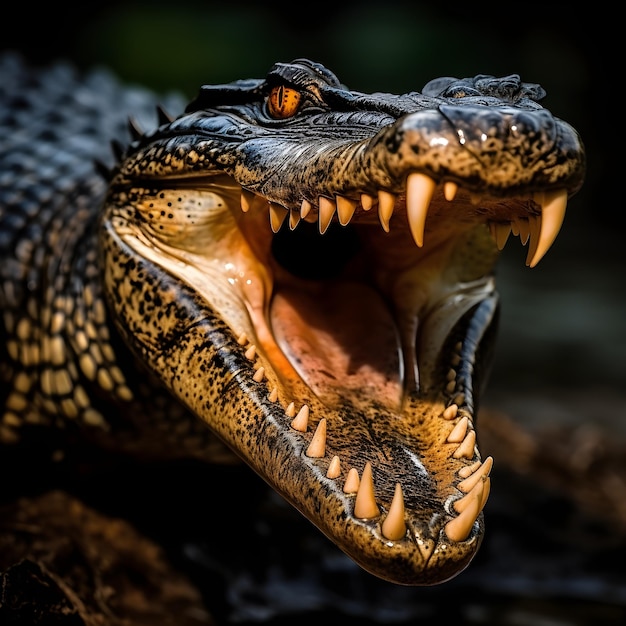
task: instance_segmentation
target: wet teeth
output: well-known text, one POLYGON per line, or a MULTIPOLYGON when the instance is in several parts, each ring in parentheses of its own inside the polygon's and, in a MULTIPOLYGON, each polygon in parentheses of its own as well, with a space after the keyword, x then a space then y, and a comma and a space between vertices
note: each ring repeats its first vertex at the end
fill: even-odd
POLYGON ((349 470, 343 489, 344 493, 357 493, 359 488, 360 480, 357 470, 354 467, 349 470))
POLYGON ((337 210, 339 222, 344 226, 349 223, 353 216, 357 206, 357 202, 343 196, 337 196, 337 210))
POLYGON ((493 459, 490 455, 479 467, 475 472, 471 474, 458 484, 457 487, 460 491, 466 493, 470 492, 481 479, 488 477, 493 465, 493 459))
POLYGON ((503 250, 509 237, 511 233, 511 223, 495 223, 495 236, 496 244, 499 250, 503 250))
POLYGON ((327 471, 326 476, 331 479, 338 478, 341 472, 340 459, 336 454, 332 459, 327 471))
POLYGON ((326 439, 326 419, 322 418, 318 424, 312 439, 306 451, 306 456, 314 458, 321 458, 325 455, 326 439))
POLYGON ((458 411, 458 405, 454 404, 452 404, 446 408, 443 412, 443 418, 447 420, 451 420, 456 418, 458 411))
POLYGON ((422 247, 423 243, 425 223, 429 207, 436 185, 435 181, 431 178, 421 173, 412 173, 407 177, 406 194, 406 202, 409 225, 414 241, 418 247, 422 247))
POLYGON ((395 195, 383 190, 379 190, 378 193, 379 208, 378 210, 380 222, 384 231, 389 233, 389 222, 394 210, 396 199, 395 195))
POLYGON ((406 533, 406 525, 404 519, 405 510, 402 489, 400 483, 396 483, 395 488, 394 496, 387 515, 382 525, 381 529, 383 536, 390 540, 398 540, 404 537, 406 533))
POLYGON ((448 436, 446 441, 449 443, 460 443, 464 440, 466 436, 469 423, 469 420, 467 416, 463 416, 455 426, 448 436))
POLYGON ((380 515, 380 511, 375 501, 373 477, 372 472, 371 463, 367 462, 364 468, 356 497, 354 509, 354 516, 360 519, 369 519, 374 518, 380 515))
POLYGON ((294 418, 291 423, 291 427, 295 430, 302 432, 307 432, 309 413, 309 407, 305 403, 301 408, 297 415, 294 418))
POLYGON ((452 181, 448 181, 444 183, 443 191, 445 199, 448 201, 453 201, 455 197, 458 190, 458 185, 452 181))
POLYGON ((526 261, 526 265, 530 265, 530 260, 534 257, 537 247, 540 234, 541 226, 541 218, 538 216, 529 216, 528 220, 530 233, 529 240, 527 257, 526 261))
POLYGON ((467 506, 471 505, 471 504, 476 497, 481 503, 483 494, 485 477, 481 477, 470 491, 454 502, 453 509, 459 514, 463 512, 467 506))
POLYGON ((270 202, 269 204, 270 224, 273 232, 276 233, 279 231, 283 223, 289 212, 289 211, 280 205, 270 202))
POLYGON ((559 232, 565 216, 567 204, 567 192, 564 190, 553 192, 544 193, 541 204, 542 207, 541 226, 538 240, 534 253, 529 262, 529 267, 534 267, 550 248, 559 232))
POLYGON ((474 456, 474 452, 476 441, 476 434, 474 430, 470 430, 467 434, 465 438, 458 447, 452 456, 457 459, 463 458, 472 459, 474 456))
POLYGON ((468 500, 460 514, 445 525, 445 530, 446 534, 451 541, 464 541, 468 537, 479 514, 484 504, 484 489, 485 481, 480 481, 477 486, 476 491, 472 491, 471 498, 467 498, 471 495, 465 496, 468 500))
POLYGON ((255 197, 253 193, 247 190, 242 188, 240 201, 241 205, 241 210, 245 213, 249 211, 253 201, 254 197, 255 197))
POLYGON ((458 472, 458 475, 462 478, 467 478, 477 470, 481 465, 481 461, 476 461, 470 465, 462 467, 458 472))
POLYGON ((524 218, 521 218, 516 222, 519 230, 519 235, 522 245, 526 245, 528 241, 530 234, 530 229, 529 225, 528 220, 524 218))
POLYGON ((306 200, 303 200, 301 204, 300 211, 301 218, 304 219, 306 218, 312 209, 312 206, 310 202, 306 200))
POLYGON ((301 215, 299 211, 292 209, 290 211, 289 220, 289 224, 290 230, 294 230, 300 221, 301 217, 301 215))
POLYGON ((361 194, 361 204, 364 210, 367 211, 371 209, 374 203, 374 198, 368 194, 363 193, 365 194, 361 194))
POLYGON ((332 200, 321 195, 318 200, 319 204, 319 230, 320 234, 324 234, 326 231, 337 209, 336 203, 332 200))
POLYGON ((490 486, 491 482, 490 478, 486 478, 484 482, 484 487, 483 494, 481 502, 481 511, 482 511, 486 503, 490 493, 490 486))
POLYGON ((553 244, 561 228, 565 216, 567 204, 567 192, 562 190, 551 192, 533 194, 533 200, 541 206, 541 215, 537 216, 530 215, 526 218, 515 218, 510 223, 496 222, 489 222, 488 226, 499 250, 503 249, 511 233, 520 237, 522 245, 529 243, 526 261, 526 265, 534 268, 553 244))

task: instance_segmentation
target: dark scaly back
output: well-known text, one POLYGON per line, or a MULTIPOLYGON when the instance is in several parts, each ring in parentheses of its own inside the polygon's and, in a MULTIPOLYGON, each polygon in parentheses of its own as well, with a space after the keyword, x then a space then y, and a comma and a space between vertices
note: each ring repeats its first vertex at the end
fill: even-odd
MULTIPOLYGON (((0 443, 26 441, 42 427, 58 426, 66 437, 80 428, 106 444, 109 434, 115 434, 117 450, 122 432, 130 450, 138 438, 137 427, 126 419, 131 414, 186 434, 196 426, 130 356, 112 326, 102 297, 96 237, 97 221, 107 183, 106 168, 113 164, 115 143, 125 144, 129 138, 129 115, 139 128, 157 125, 156 97, 146 90, 124 87, 106 71, 95 71, 82 78, 70 65, 57 64, 42 71, 29 70, 16 55, 0 58, 0 173, 0 297, 2 341, 0 443), (169 420, 157 420, 166 410, 169 420), (141 383, 129 380, 139 375, 141 383)), ((182 109, 182 101, 173 95, 165 100, 165 108, 182 109)), ((44 438, 52 448, 58 444, 51 432, 44 438)), ((141 447, 148 456, 152 452, 144 437, 141 447)), ((203 427, 196 438, 206 437, 203 427)))

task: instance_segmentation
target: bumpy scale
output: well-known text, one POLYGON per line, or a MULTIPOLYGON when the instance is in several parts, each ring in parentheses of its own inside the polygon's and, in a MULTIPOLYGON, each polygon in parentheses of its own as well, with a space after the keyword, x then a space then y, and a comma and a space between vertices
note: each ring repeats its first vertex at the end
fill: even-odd
MULTIPOLYGON (((6 84, 19 83, 21 97, 1 103, 6 111, 26 106, 57 124, 46 150, 20 141, 15 115, 4 117, 3 173, 30 167, 37 184, 26 188, 21 177, 6 175, 2 184, 2 303, 8 348, 2 373, 10 388, 0 432, 4 442, 19 442, 25 423, 83 431, 91 439, 138 454, 216 456, 216 438, 235 452, 360 565, 377 576, 402 584, 423 585, 443 582, 467 567, 482 541, 493 458, 481 459, 475 426, 479 392, 488 371, 498 309, 493 267, 511 232, 528 245, 526 263, 533 268, 550 248, 563 222, 568 198, 582 186, 585 154, 576 131, 538 104, 544 90, 515 76, 434 79, 422 91, 399 95, 351 92, 324 66, 301 59, 275 65, 265 78, 204 87, 183 113, 171 119, 160 111, 157 128, 143 134, 134 127, 132 141, 109 170, 107 188, 85 159, 103 158, 99 141, 84 147, 67 142, 59 116, 67 115, 67 127, 78 122, 65 99, 44 96, 47 81, 20 82, 20 73, 2 68, 6 84), (48 176, 42 165, 48 153, 56 154, 49 167, 64 173, 48 176)), ((120 139, 118 119, 98 134, 120 139)), ((93 81, 74 84, 73 93, 97 88, 93 81)), ((117 112, 127 91, 116 86, 117 112)), ((106 117, 95 110, 89 126, 106 117)), ((128 114, 139 100, 129 98, 128 114)))

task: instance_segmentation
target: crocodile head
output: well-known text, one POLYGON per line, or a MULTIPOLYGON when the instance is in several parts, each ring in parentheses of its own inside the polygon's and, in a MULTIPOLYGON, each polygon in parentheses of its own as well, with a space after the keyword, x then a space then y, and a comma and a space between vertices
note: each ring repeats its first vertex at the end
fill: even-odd
POLYGON ((464 569, 476 553, 484 533, 483 509, 489 493, 492 458, 481 458, 476 437, 477 400, 488 369, 498 310, 492 267, 511 232, 528 245, 527 265, 535 266, 558 234, 568 199, 583 184, 584 152, 576 131, 536 103, 544 94, 540 86, 521 82, 518 76, 434 79, 421 91, 398 95, 349 91, 324 66, 301 59, 275 65, 265 78, 204 87, 182 115, 132 142, 115 170, 103 214, 100 241, 108 303, 127 342, 172 393, 285 498, 363 568, 384 579, 411 586, 444 582, 464 569))

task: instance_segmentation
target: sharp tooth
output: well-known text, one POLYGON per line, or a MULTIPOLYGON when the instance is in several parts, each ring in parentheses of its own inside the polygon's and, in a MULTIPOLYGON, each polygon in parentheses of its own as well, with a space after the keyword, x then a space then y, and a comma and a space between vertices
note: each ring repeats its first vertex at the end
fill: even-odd
POLYGON ((495 228, 496 234, 495 238, 496 240, 496 244, 499 250, 503 250, 505 246, 509 236, 511 232, 511 223, 502 223, 500 222, 495 224, 495 228))
POLYGON ((325 455, 326 441, 326 419, 322 418, 318 424, 312 439, 305 454, 309 457, 316 458, 321 458, 325 455))
POLYGON ((491 482, 489 477, 487 477, 484 482, 484 488, 480 506, 480 510, 482 511, 486 503, 490 493, 490 484, 491 482))
POLYGON ((380 222, 385 232, 389 232, 389 222, 394 210, 396 198, 395 195, 380 189, 378 192, 379 210, 378 208, 380 222))
POLYGON ((396 483, 394 495, 387 515, 381 527, 381 531, 384 537, 393 541, 398 540, 404 537, 406 533, 406 526, 404 518, 405 511, 403 494, 400 483, 396 483))
POLYGON ((318 200, 319 202, 319 228, 320 234, 324 234, 326 231, 337 209, 335 202, 321 195, 318 200))
POLYGON ((257 382, 262 382, 265 376, 265 371, 263 367, 259 367, 253 376, 253 380, 257 382))
POLYGON ((464 541, 469 535, 477 518, 480 513, 482 505, 484 484, 481 480, 480 487, 467 504, 462 512, 455 518, 446 524, 445 529, 446 534, 451 541, 464 541))
POLYGON ((293 429, 302 432, 306 432, 307 430, 309 413, 309 409, 308 405, 304 404, 298 413, 294 418, 290 424, 293 429))
POLYGON ((458 472, 459 476, 462 478, 466 478, 473 474, 481 465, 481 461, 477 461, 470 465, 462 467, 458 472))
POLYGON ((534 254, 529 264, 531 268, 536 265, 549 249, 558 235, 564 219, 567 205, 567 192, 563 190, 544 194, 542 208, 541 224, 539 238, 534 254))
POLYGON ((300 209, 300 215, 302 219, 305 219, 312 209, 312 206, 310 202, 306 200, 302 200, 301 206, 300 209))
POLYGON ((493 465, 493 458, 490 456, 481 464, 479 469, 470 475, 458 484, 457 487, 461 492, 467 493, 471 491, 479 480, 488 476, 493 465))
POLYGON ((357 492, 354 509, 354 516, 360 519, 369 519, 374 518, 380 515, 380 511, 375 501, 374 488, 371 463, 367 462, 364 468, 359 487, 357 492))
POLYGON ((248 339, 246 334, 243 331, 239 336, 237 340, 237 343, 242 346, 247 344, 248 343, 248 339))
POLYGON ((327 471, 326 476, 332 479, 339 477, 341 472, 340 465, 340 459, 336 454, 332 459, 327 471))
POLYGON ((251 361, 255 359, 256 355, 256 346, 252 343, 247 349, 244 354, 247 359, 251 361))
POLYGON ((533 258, 537 249, 541 227, 541 216, 529 216, 528 220, 530 233, 528 251, 526 261, 526 265, 528 266, 533 258))
POLYGON ((269 398, 270 402, 276 402, 278 399, 278 391, 277 387, 273 387, 269 395, 269 398))
POLYGON ((453 201, 455 197, 458 190, 458 185, 452 181, 448 181, 444 183, 443 190, 444 196, 447 201, 453 201))
POLYGON ((292 209, 290 211, 289 220, 289 224, 290 230, 294 230, 298 224, 301 218, 299 211, 292 209))
POLYGON ((444 410, 442 415, 444 419, 449 420, 455 419, 458 411, 458 406, 455 404, 453 404, 449 406, 444 410))
POLYGON ((476 442, 476 434, 474 430, 470 430, 467 435, 463 441, 458 447, 452 456, 457 459, 462 458, 472 459, 474 456, 474 450, 476 442))
POLYGON ((481 477, 470 491, 454 502, 453 507, 456 512, 460 514, 470 505, 475 498, 478 498, 479 502, 482 502, 482 498, 484 489, 484 482, 486 478, 481 477))
POLYGON ((354 467, 349 470, 343 489, 344 493, 357 493, 359 488, 360 481, 359 476, 357 471, 354 467))
POLYGON ((517 221, 517 225, 519 230, 519 234, 522 245, 526 245, 529 238, 530 233, 530 229, 528 220, 524 218, 521 218, 517 221))
POLYGON ((466 436, 469 423, 468 417, 464 415, 454 427, 450 433, 446 440, 449 443, 459 443, 463 441, 466 436))
POLYGON ((344 226, 349 223, 356 209, 357 204, 356 201, 350 199, 343 196, 336 196, 337 204, 337 210, 339 222, 344 226))
POLYGON ((406 196, 407 212, 410 229, 414 240, 418 247, 422 247, 424 234, 425 223, 429 206, 436 184, 432 178, 420 173, 412 173, 407 177, 406 196))
POLYGON ((272 202, 269 203, 270 224, 273 232, 276 233, 279 231, 289 211, 282 206, 272 202))
POLYGON ((244 213, 248 212, 255 196, 254 193, 242 188, 240 201, 241 205, 241 209, 244 213))
POLYGON ((295 415, 295 406, 294 402, 291 402, 286 409, 285 414, 288 417, 293 418, 295 415))
POLYGON ((374 197, 368 194, 363 193, 360 198, 361 202, 361 204, 364 210, 367 211, 371 209, 374 203, 374 197))
POLYGON ((511 223, 511 231, 514 236, 519 236, 520 232, 519 225, 517 219, 513 219, 511 223))

